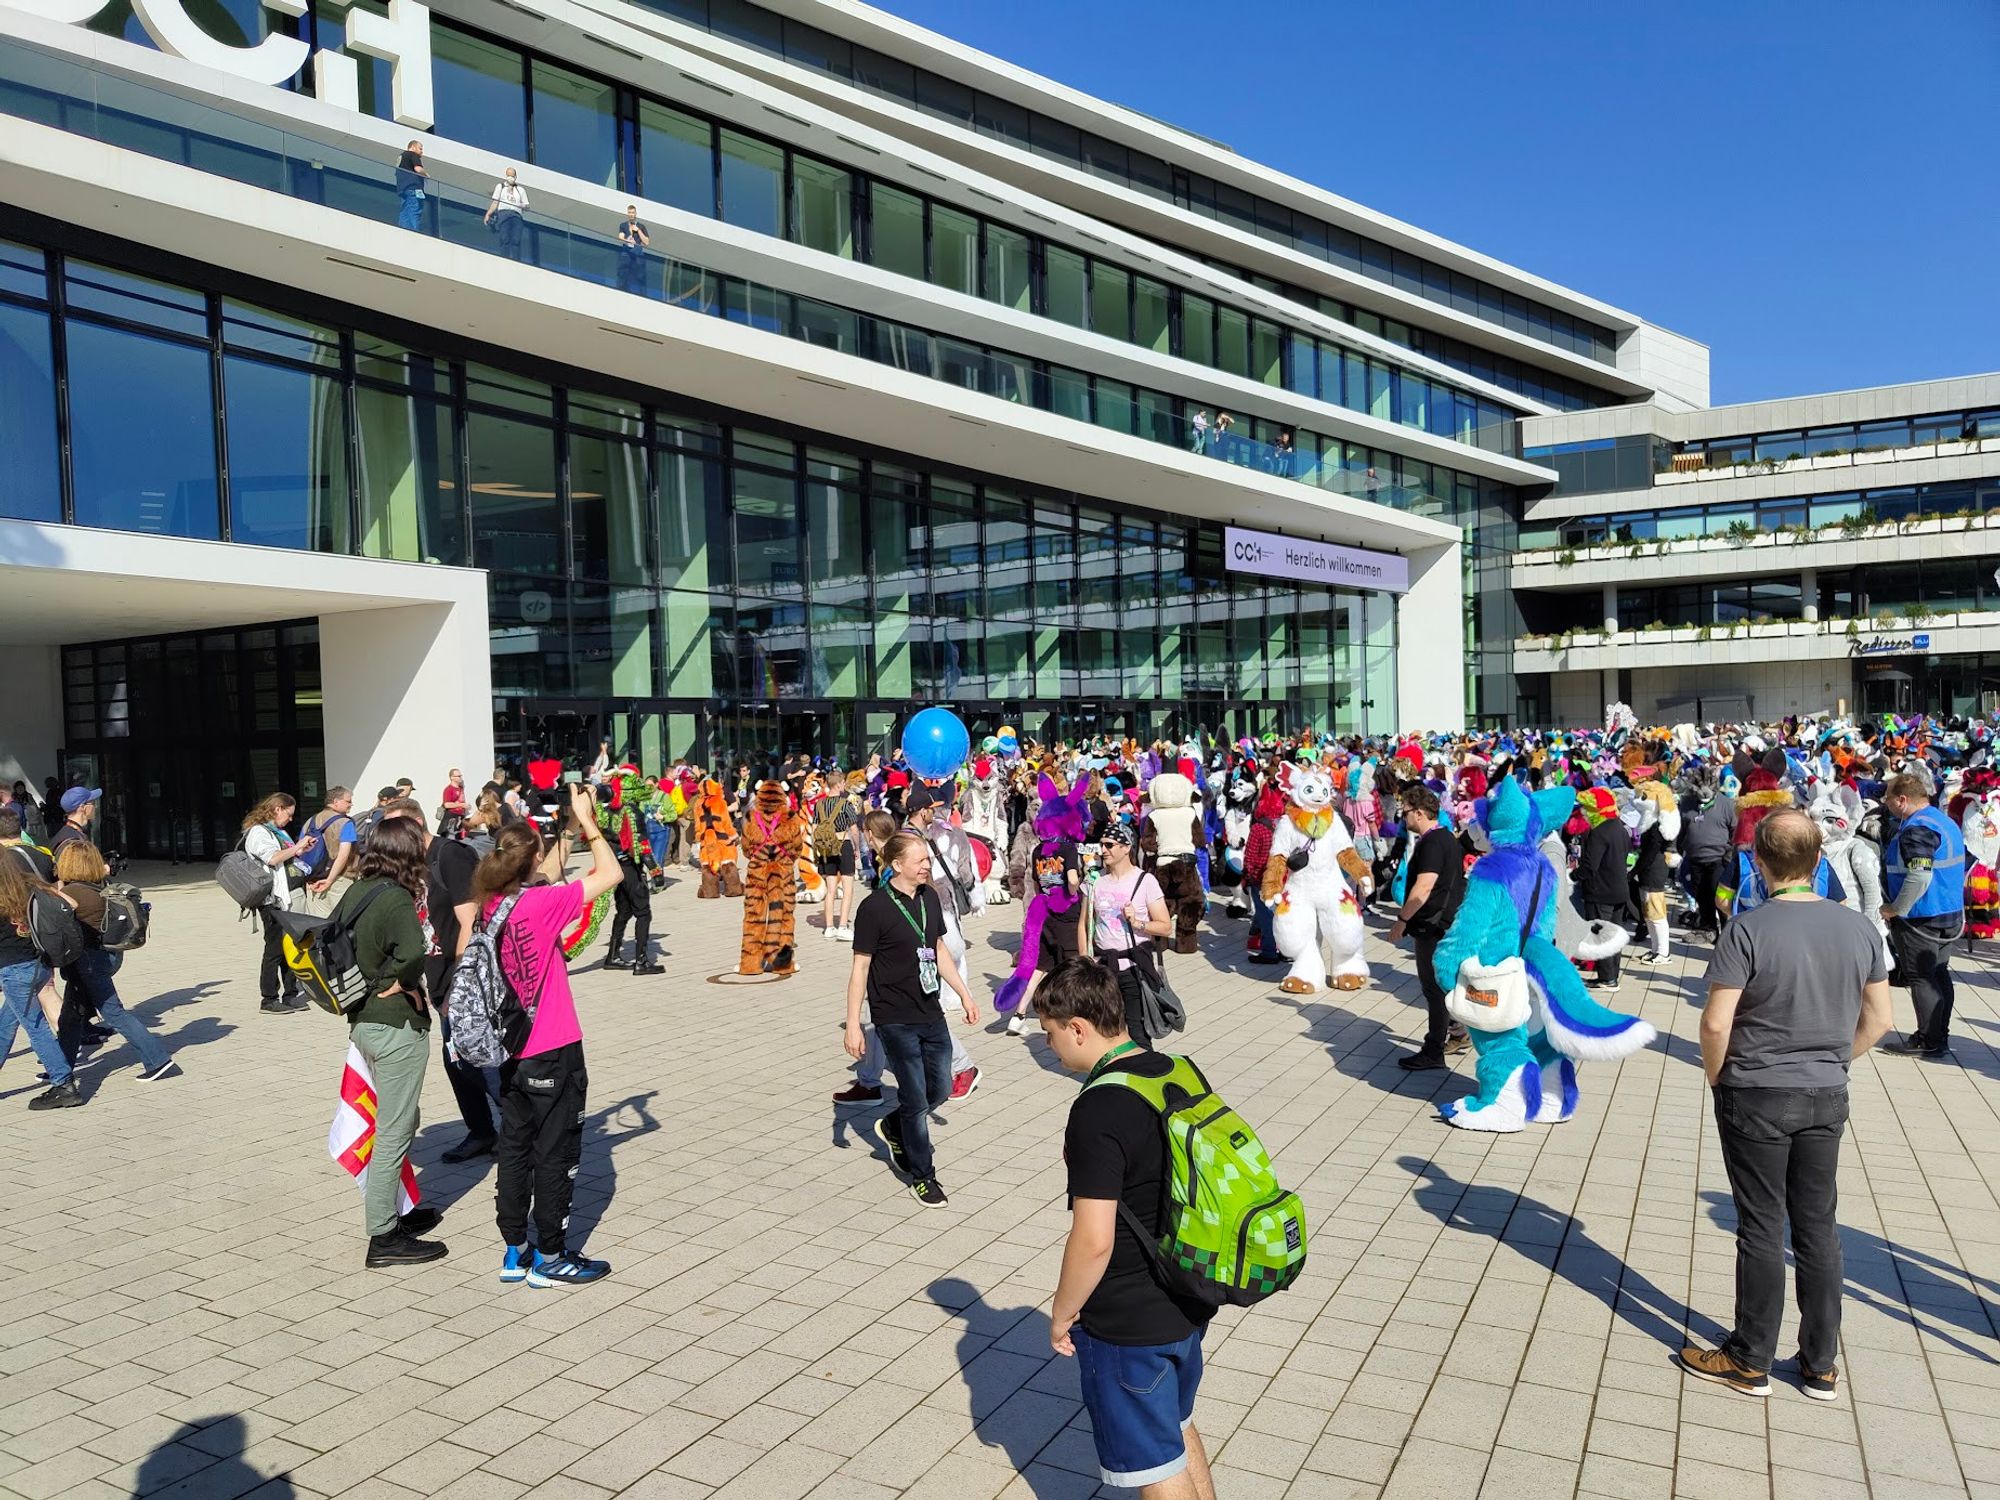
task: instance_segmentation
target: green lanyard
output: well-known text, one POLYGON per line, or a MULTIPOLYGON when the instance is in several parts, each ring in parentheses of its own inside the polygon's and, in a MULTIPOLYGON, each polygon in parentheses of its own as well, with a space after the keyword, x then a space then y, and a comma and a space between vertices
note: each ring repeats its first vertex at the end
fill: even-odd
POLYGON ((1086 1087, 1114 1060, 1125 1053, 1138 1050, 1138 1043, 1128 1040, 1105 1053, 1087 1076, 1085 1082, 1086 1087))
POLYGON ((1772 890, 1769 894, 1772 898, 1788 894, 1804 892, 1817 894, 1813 882, 1805 882, 1786 885, 1772 890))
POLYGON ((904 906, 898 894, 891 885, 886 885, 882 888, 887 892, 893 904, 919 938, 919 947, 928 946, 928 938, 924 924, 904 906))

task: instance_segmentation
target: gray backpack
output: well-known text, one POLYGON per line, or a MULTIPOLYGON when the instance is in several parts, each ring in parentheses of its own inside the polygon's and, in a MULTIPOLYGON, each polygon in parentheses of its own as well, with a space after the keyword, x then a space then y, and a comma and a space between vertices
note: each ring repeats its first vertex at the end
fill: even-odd
POLYGON ((529 1036, 538 1006, 525 1002, 503 970, 497 938, 520 895, 518 891, 501 901, 490 922, 481 923, 471 938, 450 984, 446 1005, 451 1036, 450 1047, 461 1062, 474 1067, 497 1067, 517 1055, 529 1036))
POLYGON ((244 912, 255 911, 269 904, 273 899, 275 887, 273 869, 263 861, 250 854, 245 847, 246 835, 217 864, 215 878, 217 883, 244 912))

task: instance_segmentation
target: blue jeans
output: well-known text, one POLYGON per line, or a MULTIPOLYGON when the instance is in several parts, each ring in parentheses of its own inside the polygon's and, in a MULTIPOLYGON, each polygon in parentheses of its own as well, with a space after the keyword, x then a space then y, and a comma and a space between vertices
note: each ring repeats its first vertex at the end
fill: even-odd
POLYGON ((421 231, 426 195, 421 189, 405 189, 400 194, 400 205, 398 223, 401 228, 412 231, 421 231))
POLYGON ((949 1099, 952 1085, 950 1032, 947 1023, 941 1019, 932 1022, 879 1024, 875 1027, 890 1071, 894 1073, 898 1092, 897 1114, 910 1174, 919 1180, 935 1177, 934 1161, 929 1131, 929 1110, 949 1099))
POLYGON ((26 1029, 30 1044, 53 1085, 68 1080, 72 1070, 61 1049, 54 1031, 48 1023, 35 996, 50 975, 47 966, 37 959, 0 968, 0 1062, 11 1052, 18 1027, 26 1029))
POLYGON ((1259 938, 1259 953, 1276 955, 1278 951, 1275 943, 1274 926, 1275 914, 1273 908, 1262 898, 1260 884, 1254 884, 1250 887, 1253 910, 1253 926, 1259 938))
POLYGON ((103 1023, 114 1030, 133 1048, 145 1070, 150 1071, 167 1062, 167 1052, 141 1021, 124 1007, 116 991, 114 977, 123 955, 98 948, 86 948, 71 970, 78 984, 84 1004, 79 1013, 79 1020, 94 1007, 103 1023))
POLYGON ((518 213, 503 211, 496 215, 495 223, 501 255, 518 262, 521 258, 522 216, 518 213))

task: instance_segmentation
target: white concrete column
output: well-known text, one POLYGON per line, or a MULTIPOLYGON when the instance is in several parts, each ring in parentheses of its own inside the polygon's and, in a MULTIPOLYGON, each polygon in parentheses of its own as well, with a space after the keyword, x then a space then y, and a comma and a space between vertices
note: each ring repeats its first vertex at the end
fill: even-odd
POLYGON ((331 613, 320 617, 320 651, 324 706, 326 766, 329 782, 373 791, 406 775, 415 782, 419 799, 429 809, 450 768, 462 768, 469 785, 477 786, 492 773, 494 759, 488 624, 482 598, 451 604, 432 603, 331 613))
POLYGON ((26 781, 39 797, 45 777, 53 775, 66 782, 57 757, 64 735, 59 646, 9 645, 0 650, 0 721, 0 780, 10 785, 17 780, 26 781))
POLYGON ((1801 581, 1802 605, 1802 619, 1808 622, 1816 622, 1819 617, 1817 602, 1817 569, 1809 567, 1802 570, 1801 581))
POLYGON ((1617 589, 1616 584, 1606 583, 1602 589, 1602 610, 1603 628, 1607 635, 1615 633, 1619 628, 1617 589))
MULTIPOLYGON (((1402 731, 1457 731, 1465 726, 1464 597, 1459 543, 1408 552, 1411 587, 1397 601, 1397 730, 1402 731)), ((1507 643, 1496 643, 1493 649, 1512 649, 1507 643)))

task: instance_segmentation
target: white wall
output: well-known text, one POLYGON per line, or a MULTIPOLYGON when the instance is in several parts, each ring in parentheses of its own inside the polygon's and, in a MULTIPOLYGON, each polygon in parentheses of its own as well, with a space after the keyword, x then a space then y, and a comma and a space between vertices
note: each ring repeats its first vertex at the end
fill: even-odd
MULTIPOLYGON (((1734 698, 1747 698, 1755 714, 1761 718, 1838 709, 1844 701, 1853 710, 1853 669, 1846 656, 1814 659, 1729 663, 1707 661, 1672 667, 1635 669, 1632 674, 1630 703, 1642 724, 1656 722, 1663 703, 1697 697, 1712 705, 1734 698)), ((1554 723, 1565 726, 1600 724, 1606 701, 1605 678, 1614 674, 1584 670, 1551 673, 1551 704, 1554 723)))
POLYGON ((0 781, 24 780, 40 795, 43 782, 50 775, 63 779, 57 755, 63 736, 59 649, 53 646, 17 645, 0 650, 0 781))
POLYGON ((1463 584, 1459 544, 1410 550, 1410 586, 1397 603, 1397 729, 1404 731, 1453 731, 1463 728, 1466 718, 1463 584))
POLYGON ((364 803, 379 789, 407 776, 416 784, 418 800, 430 811, 450 769, 462 768, 469 784, 477 786, 490 774, 494 761, 487 624, 483 608, 426 604, 329 614, 320 620, 320 658, 324 701, 326 767, 329 784, 349 785, 364 803))

